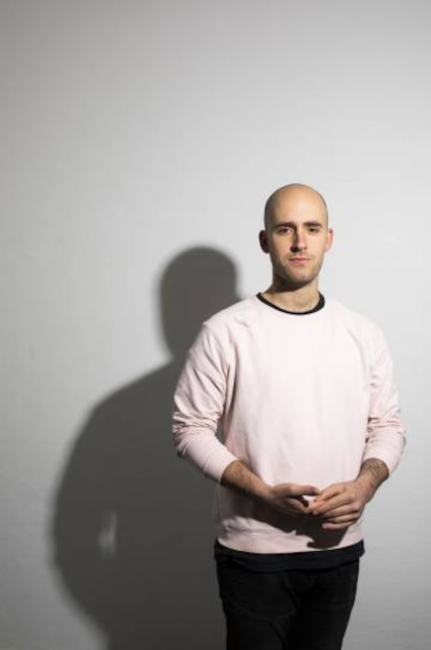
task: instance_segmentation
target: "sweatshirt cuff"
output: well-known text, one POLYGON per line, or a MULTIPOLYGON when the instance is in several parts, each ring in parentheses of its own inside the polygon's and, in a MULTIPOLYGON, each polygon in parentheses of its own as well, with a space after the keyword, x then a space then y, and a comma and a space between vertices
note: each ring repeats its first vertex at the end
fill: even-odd
POLYGON ((372 459, 377 459, 383 461, 388 468, 390 476, 398 465, 400 461, 401 457, 399 451, 389 450, 385 447, 374 446, 372 449, 366 451, 363 456, 362 462, 372 459))
POLYGON ((206 434, 202 433, 192 438, 180 454, 197 467, 209 478, 219 483, 224 472, 227 466, 238 459, 233 453, 212 434, 206 434))

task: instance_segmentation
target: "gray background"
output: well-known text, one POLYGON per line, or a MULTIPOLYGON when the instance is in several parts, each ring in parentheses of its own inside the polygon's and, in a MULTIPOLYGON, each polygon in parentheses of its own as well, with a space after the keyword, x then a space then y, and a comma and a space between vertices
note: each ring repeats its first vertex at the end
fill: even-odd
POLYGON ((430 220, 431 8, 427 1, 274 0, 104 1, 1 0, 0 7, 1 137, 1 372, 2 425, 0 441, 0 646, 22 650, 120 650, 181 648, 216 650, 223 647, 223 626, 212 563, 211 484, 174 455, 170 434, 171 395, 186 351, 201 321, 212 312, 269 286, 271 266, 257 244, 264 200, 275 187, 294 180, 314 184, 327 198, 336 239, 323 267, 322 292, 375 319, 385 330, 394 358, 409 443, 403 463, 367 510, 367 542, 358 597, 344 648, 428 649, 430 586, 429 440, 430 220))

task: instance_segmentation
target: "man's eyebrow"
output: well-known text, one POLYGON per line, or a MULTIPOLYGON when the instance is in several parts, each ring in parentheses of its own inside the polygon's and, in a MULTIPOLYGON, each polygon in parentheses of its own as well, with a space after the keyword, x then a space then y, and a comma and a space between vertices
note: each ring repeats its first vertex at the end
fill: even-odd
MULTIPOLYGON (((298 225, 294 222, 288 221, 282 221, 284 222, 279 222, 275 224, 274 225, 274 229, 281 227, 291 227, 296 228, 297 226, 298 225)), ((314 221, 310 220, 303 223, 303 225, 308 226, 324 228, 322 223, 318 221, 314 221)))

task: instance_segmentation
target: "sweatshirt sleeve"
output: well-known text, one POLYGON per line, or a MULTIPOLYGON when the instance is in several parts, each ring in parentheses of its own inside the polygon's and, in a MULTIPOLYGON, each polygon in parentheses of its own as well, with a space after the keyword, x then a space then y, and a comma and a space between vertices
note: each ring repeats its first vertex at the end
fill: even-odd
POLYGON ((393 377, 393 362, 382 331, 378 327, 375 339, 374 356, 371 371, 371 397, 365 448, 363 461, 373 458, 379 459, 385 462, 391 474, 399 463, 405 447, 405 432, 400 417, 398 390, 393 377))
POLYGON ((226 351, 215 337, 208 325, 204 322, 193 344, 187 353, 184 365, 175 389, 172 414, 173 420, 172 428, 175 447, 179 456, 187 459, 208 477, 219 482, 224 471, 231 462, 237 459, 216 436, 217 426, 225 408, 227 363, 226 351))

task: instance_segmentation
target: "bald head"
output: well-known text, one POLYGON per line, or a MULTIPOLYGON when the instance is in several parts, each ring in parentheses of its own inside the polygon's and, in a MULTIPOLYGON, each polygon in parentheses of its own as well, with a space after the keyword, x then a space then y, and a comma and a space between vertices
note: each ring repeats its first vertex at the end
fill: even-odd
POLYGON ((273 221, 276 212, 285 205, 291 205, 295 204, 299 206, 305 206, 310 203, 321 209, 325 217, 326 225, 328 225, 328 214, 327 205, 322 195, 310 186, 298 183, 292 183, 279 188, 272 193, 265 204, 264 218, 265 230, 269 230, 273 221))

